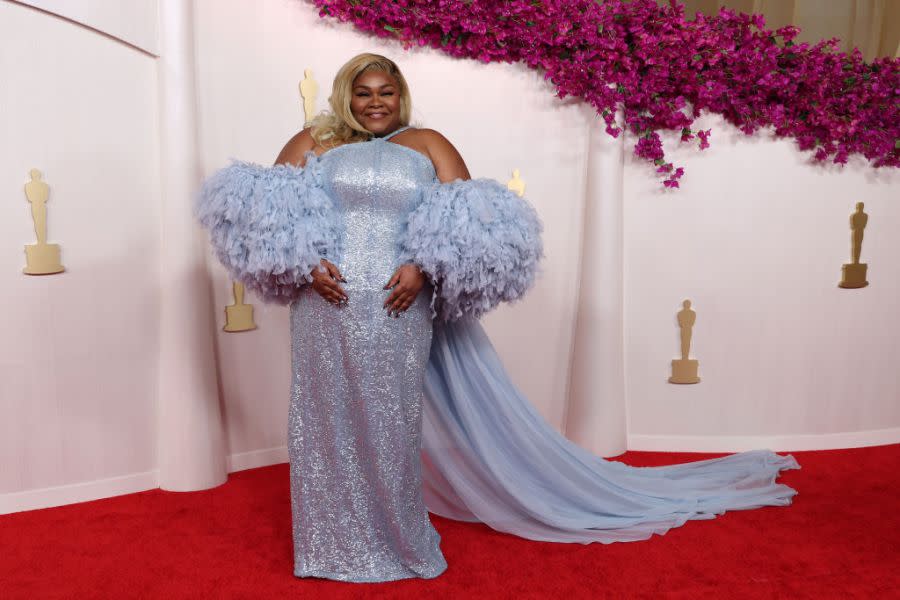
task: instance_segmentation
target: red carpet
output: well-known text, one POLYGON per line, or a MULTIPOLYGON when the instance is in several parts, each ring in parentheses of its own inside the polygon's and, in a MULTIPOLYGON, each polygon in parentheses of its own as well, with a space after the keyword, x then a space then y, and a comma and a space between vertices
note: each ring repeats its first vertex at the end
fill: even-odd
MULTIPOLYGON (((438 578, 363 585, 293 577, 287 464, 234 473, 225 485, 204 492, 174 493, 157 490, 69 506, 0 516, 0 598, 362 598, 611 598, 827 598, 900 598, 900 445, 878 447, 816 452, 793 452, 803 469, 784 472, 779 481, 800 490, 791 506, 729 512, 709 521, 692 521, 661 536, 638 542, 581 545, 534 542, 499 533, 482 525, 461 523, 432 516, 450 568, 438 578)), ((630 452, 616 459, 638 466, 662 465, 722 455, 630 452)))

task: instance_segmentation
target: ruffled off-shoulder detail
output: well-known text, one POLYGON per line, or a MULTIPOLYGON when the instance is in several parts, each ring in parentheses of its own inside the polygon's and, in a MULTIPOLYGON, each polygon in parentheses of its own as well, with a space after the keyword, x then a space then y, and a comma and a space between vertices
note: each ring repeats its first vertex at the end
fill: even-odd
POLYGON ((218 171, 205 181, 195 202, 194 215, 209 232, 212 245, 218 258, 233 278, 241 282, 266 302, 288 304, 294 300, 301 286, 311 281, 310 271, 326 256, 333 262, 339 260, 341 238, 338 221, 331 200, 324 190, 320 164, 317 157, 310 151, 304 168, 287 165, 265 166, 238 161, 218 171))
POLYGON ((435 318, 444 321, 453 321, 465 315, 479 317, 502 301, 511 302, 521 297, 533 284, 543 252, 541 237, 543 228, 535 210, 529 203, 495 180, 480 178, 442 183, 437 182, 425 191, 422 203, 409 215, 406 228, 400 240, 402 262, 414 262, 430 275, 436 284, 432 307, 435 318))

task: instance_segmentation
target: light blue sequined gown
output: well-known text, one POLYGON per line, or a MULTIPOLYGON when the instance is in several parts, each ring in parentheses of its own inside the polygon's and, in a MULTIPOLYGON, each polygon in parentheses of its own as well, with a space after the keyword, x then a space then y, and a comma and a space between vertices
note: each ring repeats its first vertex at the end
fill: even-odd
POLYGON ((383 289, 398 266, 398 239, 407 215, 419 203, 424 188, 436 175, 429 159, 411 149, 386 140, 389 136, 333 148, 320 157, 324 188, 342 222, 344 249, 338 267, 348 282, 342 284, 350 300, 344 305, 332 305, 307 285, 291 306, 293 383, 290 407, 288 440, 292 502, 295 574, 351 581, 384 581, 412 577, 432 578, 448 567, 439 547, 440 536, 432 526, 422 496, 420 449, 421 445, 423 378, 432 339, 431 290, 427 284, 409 309, 392 318, 382 306, 391 291, 383 289))
POLYGON ((529 204, 494 180, 482 179, 440 183, 427 157, 386 138, 341 146, 317 157, 308 152, 306 167, 262 166, 238 161, 209 177, 198 196, 195 215, 210 232, 211 245, 229 273, 265 301, 290 303, 293 370, 288 439, 296 575, 362 582, 438 576, 447 567, 427 511, 455 519, 484 522, 496 530, 535 540, 586 543, 643 540, 695 519, 711 519, 725 511, 789 505, 797 491, 775 481, 782 470, 800 468, 792 456, 761 449, 683 464, 640 468, 595 456, 563 437, 543 419, 513 384, 476 317, 499 303, 521 297, 532 283, 541 251, 539 218, 529 204), (422 289, 414 305, 398 318, 389 317, 381 305, 390 292, 382 288, 405 259, 418 263, 439 285, 422 289), (310 271, 324 255, 336 262, 347 280, 348 305, 332 306, 308 286, 310 271))
POLYGON ((569 441, 544 421, 510 379, 477 318, 472 315, 525 293, 540 253, 539 226, 530 208, 502 185, 489 179, 439 183, 431 162, 421 154, 384 138, 334 148, 318 158, 308 152, 306 169, 234 163, 205 183, 197 213, 228 271, 270 301, 290 300, 293 375, 288 434, 295 574, 358 582, 435 577, 448 568, 427 511, 454 519, 483 522, 495 529, 535 540, 586 543, 643 540, 695 519, 710 519, 728 510, 789 505, 797 491, 775 481, 781 470, 800 468, 794 458, 761 449, 690 463, 642 468, 595 456, 569 441), (440 282, 441 314, 465 313, 456 320, 432 317, 432 288, 426 285, 412 306, 397 319, 381 308, 390 291, 382 289, 401 262, 401 250, 412 254, 440 282), (336 306, 322 299, 303 279, 323 251, 336 261, 347 282, 348 304, 336 306))

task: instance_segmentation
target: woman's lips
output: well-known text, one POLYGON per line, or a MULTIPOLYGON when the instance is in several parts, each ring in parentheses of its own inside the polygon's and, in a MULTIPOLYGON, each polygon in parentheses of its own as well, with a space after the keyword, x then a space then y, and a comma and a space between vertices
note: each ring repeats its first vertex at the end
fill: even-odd
POLYGON ((377 120, 383 118, 387 116, 386 113, 375 113, 367 115, 370 119, 375 119, 377 120))

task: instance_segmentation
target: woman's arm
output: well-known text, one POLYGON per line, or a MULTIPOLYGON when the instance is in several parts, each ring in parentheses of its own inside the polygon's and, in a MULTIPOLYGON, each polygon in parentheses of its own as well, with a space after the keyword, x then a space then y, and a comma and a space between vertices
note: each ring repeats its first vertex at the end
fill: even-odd
POLYGON ((439 180, 444 183, 458 179, 467 180, 471 178, 468 170, 462 157, 452 143, 440 133, 432 129, 421 129, 422 137, 435 168, 439 180))
POLYGON ((305 128, 293 136, 285 145, 276 159, 275 164, 288 164, 300 167, 305 167, 305 153, 311 150, 315 147, 316 143, 310 132, 310 128, 305 128))
POLYGON ((442 320, 451 321, 466 315, 478 317, 503 301, 510 302, 522 296, 533 283, 543 251, 541 239, 542 226, 534 208, 500 182, 486 178, 472 179, 461 156, 449 141, 435 130, 424 130, 427 147, 439 181, 427 186, 421 202, 410 214, 400 241, 400 261, 417 265, 435 284, 432 304, 434 316, 442 320))
MULTIPOLYGON (((310 272, 311 282, 311 287, 325 299, 334 304, 342 304, 348 302, 348 297, 345 291, 339 283, 346 281, 337 266, 325 258, 321 258, 319 266, 314 267, 310 272)), ((275 164, 287 164, 299 167, 305 167, 305 153, 312 150, 317 145, 310 132, 310 128, 305 128, 292 137, 285 145, 276 159, 275 164)))
MULTIPOLYGON (((438 132, 432 129, 417 129, 418 142, 422 143, 433 164, 438 178, 442 183, 457 180, 470 180, 470 175, 463 159, 451 142, 438 132)), ((382 306, 387 309, 389 315, 397 316, 411 306, 425 282, 425 275, 417 264, 409 262, 398 267, 384 288, 393 290, 382 306)))

